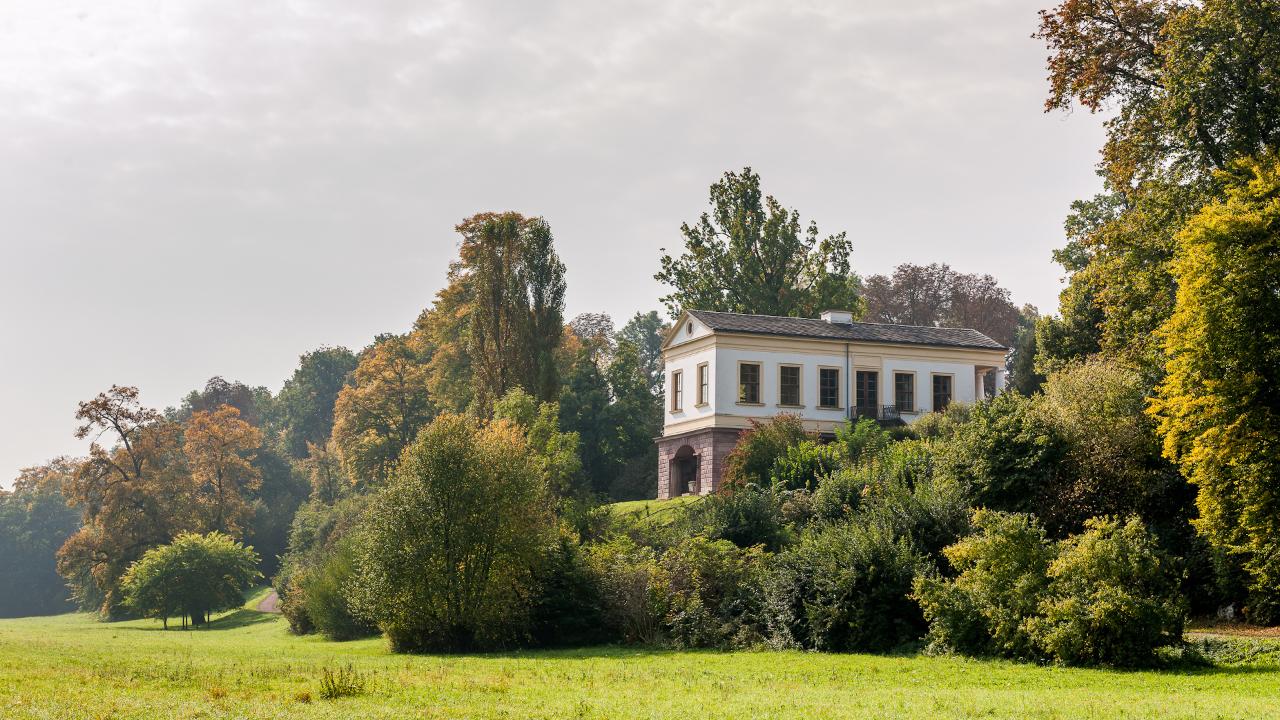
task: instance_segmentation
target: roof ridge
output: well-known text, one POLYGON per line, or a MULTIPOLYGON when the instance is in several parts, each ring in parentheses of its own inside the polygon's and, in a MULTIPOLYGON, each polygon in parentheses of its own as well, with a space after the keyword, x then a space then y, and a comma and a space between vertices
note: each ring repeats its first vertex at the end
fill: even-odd
POLYGON ((686 311, 692 313, 698 312, 759 318, 768 318, 790 320, 803 320, 826 323, 832 325, 866 325, 942 330, 966 330, 986 335, 975 328, 953 326, 919 325, 900 323, 873 322, 860 320, 847 323, 826 321, 821 318, 815 318, 800 316, 784 316, 753 313, 746 313, 731 311, 721 311, 698 309, 687 309, 686 311))

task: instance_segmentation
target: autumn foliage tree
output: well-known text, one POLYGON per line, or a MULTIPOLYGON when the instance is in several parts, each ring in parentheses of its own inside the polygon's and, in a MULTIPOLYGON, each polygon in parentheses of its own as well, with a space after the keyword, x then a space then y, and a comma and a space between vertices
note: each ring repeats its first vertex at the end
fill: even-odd
POLYGON ((911 264, 898 265, 892 276, 873 275, 865 279, 864 288, 867 321, 924 326, 940 326, 974 328, 1007 346, 1013 345, 1021 316, 1019 309, 1011 300, 1010 292, 999 285, 993 276, 957 272, 944 263, 924 266, 911 264))
POLYGON ((261 486, 261 473, 252 463, 254 453, 262 443, 262 432, 240 418, 240 412, 234 407, 223 405, 214 411, 195 411, 185 425, 183 447, 192 480, 204 511, 203 525, 220 533, 240 534, 252 512, 246 496, 261 486))
POLYGON ((167 543, 181 533, 221 530, 240 538, 251 514, 247 494, 257 489, 261 477, 251 461, 262 439, 261 432, 240 418, 239 411, 225 404, 211 411, 195 411, 182 423, 139 404, 137 388, 116 386, 79 406, 77 437, 92 438, 88 458, 81 463, 62 489, 69 504, 82 510, 82 527, 58 550, 57 569, 72 588, 75 599, 84 608, 100 611, 106 617, 118 617, 124 609, 120 582, 127 568, 150 548, 167 543))
POLYGON ((98 610, 108 617, 118 616, 122 609, 119 581, 125 570, 149 548, 164 543, 179 532, 199 527, 198 499, 189 478, 182 450, 180 425, 139 404, 137 388, 114 386, 107 392, 79 405, 77 438, 93 438, 87 458, 63 489, 69 503, 82 510, 83 527, 68 539, 58 552, 58 570, 71 586, 76 600, 85 609, 98 610), (100 442, 105 436, 110 444, 105 446, 100 442))
POLYGON ((334 413, 333 439, 346 472, 357 484, 377 486, 385 481, 403 450, 435 413, 427 383, 428 372, 419 348, 409 337, 393 336, 384 339, 365 352, 351 377, 351 382, 338 393, 334 413))
POLYGON ((1280 137, 1280 6, 1273 2, 1149 0, 1066 0, 1041 14, 1039 36, 1048 46, 1049 93, 1046 110, 1067 110, 1077 103, 1092 111, 1108 111, 1107 138, 1099 170, 1107 185, 1104 194, 1075 204, 1067 225, 1068 245, 1055 256, 1069 272, 1070 282, 1062 295, 1062 319, 1043 318, 1037 340, 1045 370, 1098 349, 1136 364, 1157 381, 1164 365, 1155 332, 1173 312, 1177 285, 1170 266, 1179 229, 1203 204, 1222 195, 1214 174, 1236 159, 1275 147, 1280 137))
POLYGON ((1250 619, 1265 623, 1280 622, 1280 164, 1275 157, 1239 162, 1221 176, 1227 198, 1204 207, 1178 236, 1179 251, 1171 269, 1178 283, 1176 310, 1162 328, 1167 373, 1151 409, 1158 421, 1166 457, 1177 462, 1197 489, 1197 527, 1214 545, 1243 563, 1251 582, 1247 606, 1250 619))

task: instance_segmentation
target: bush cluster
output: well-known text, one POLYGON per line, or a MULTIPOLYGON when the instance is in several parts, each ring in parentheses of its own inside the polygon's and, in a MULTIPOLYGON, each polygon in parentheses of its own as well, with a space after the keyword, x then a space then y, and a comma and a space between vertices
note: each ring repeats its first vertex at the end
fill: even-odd
MULTIPOLYGON (((488 422, 442 414, 408 447, 387 485, 368 495, 300 513, 293 532, 298 545, 316 550, 287 558, 280 580, 286 609, 295 628, 346 638, 376 626, 398 650, 458 650, 520 646, 569 646, 614 642, 696 648, 787 647, 821 651, 891 651, 924 643, 936 651, 1054 661, 1069 665, 1150 665, 1158 648, 1179 642, 1184 614, 1180 567, 1157 523, 1148 524, 1151 498, 1161 497, 1159 467, 1137 440, 1120 445, 1133 453, 1129 467, 1114 446, 1088 472, 1108 472, 1144 490, 1112 496, 1103 506, 1130 510, 1124 519, 1084 518, 1077 529, 1052 499, 1064 488, 1080 489, 1084 449, 1098 446, 1077 408, 1047 410, 1050 400, 1005 397, 971 408, 954 408, 896 434, 868 420, 845 425, 827 445, 788 415, 745 431, 730 457, 726 486, 713 495, 663 510, 662 516, 616 515, 585 496, 557 498, 549 491, 572 463, 553 462, 562 447, 532 441, 529 407, 488 422)), ((1126 376, 1099 390, 1104 397, 1128 399, 1126 376)), ((1080 389, 1078 400, 1096 413, 1114 405, 1080 389)), ((1060 405, 1070 399, 1060 393, 1045 396, 1060 405)))
POLYGON ((1049 541, 1036 520, 1030 515, 979 510, 974 517, 975 533, 943 551, 956 575, 950 579, 927 574, 916 579, 914 593, 929 623, 928 640, 935 650, 1031 659, 1047 659, 1070 665, 1106 665, 1130 667, 1154 664, 1158 648, 1180 643, 1185 610, 1177 581, 1155 540, 1139 519, 1091 519, 1083 533, 1057 542, 1049 541))

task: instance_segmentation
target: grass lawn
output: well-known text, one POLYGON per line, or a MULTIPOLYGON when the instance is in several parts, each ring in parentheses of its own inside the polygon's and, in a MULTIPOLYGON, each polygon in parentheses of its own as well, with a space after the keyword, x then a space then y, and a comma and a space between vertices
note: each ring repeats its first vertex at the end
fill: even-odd
POLYGON ((382 639, 339 643, 290 636, 281 617, 239 609, 202 631, 161 630, 158 622, 99 623, 84 615, 0 621, 0 718, 504 718, 817 718, 840 717, 911 718, 1280 718, 1280 666, 1269 664, 1180 672, 1122 672, 1049 668, 1003 662, 909 656, 831 655, 794 652, 682 652, 614 648, 456 656, 400 656, 389 654, 382 639), (367 677, 364 694, 332 700, 320 697, 321 672, 349 666, 367 677))
POLYGON ((616 518, 630 517, 642 524, 651 524, 657 526, 667 525, 677 517, 677 512, 680 507, 701 500, 701 496, 686 495, 664 500, 644 500, 619 502, 608 505, 611 515, 616 518))

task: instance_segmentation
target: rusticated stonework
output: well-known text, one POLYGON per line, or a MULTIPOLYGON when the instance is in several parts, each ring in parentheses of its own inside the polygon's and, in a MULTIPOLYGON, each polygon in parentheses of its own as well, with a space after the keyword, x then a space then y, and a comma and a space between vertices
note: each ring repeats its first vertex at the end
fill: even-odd
POLYGON ((719 489, 726 458, 737 442, 741 430, 726 428, 706 428, 677 435, 658 438, 658 499, 665 499, 688 494, 707 495, 719 489))

